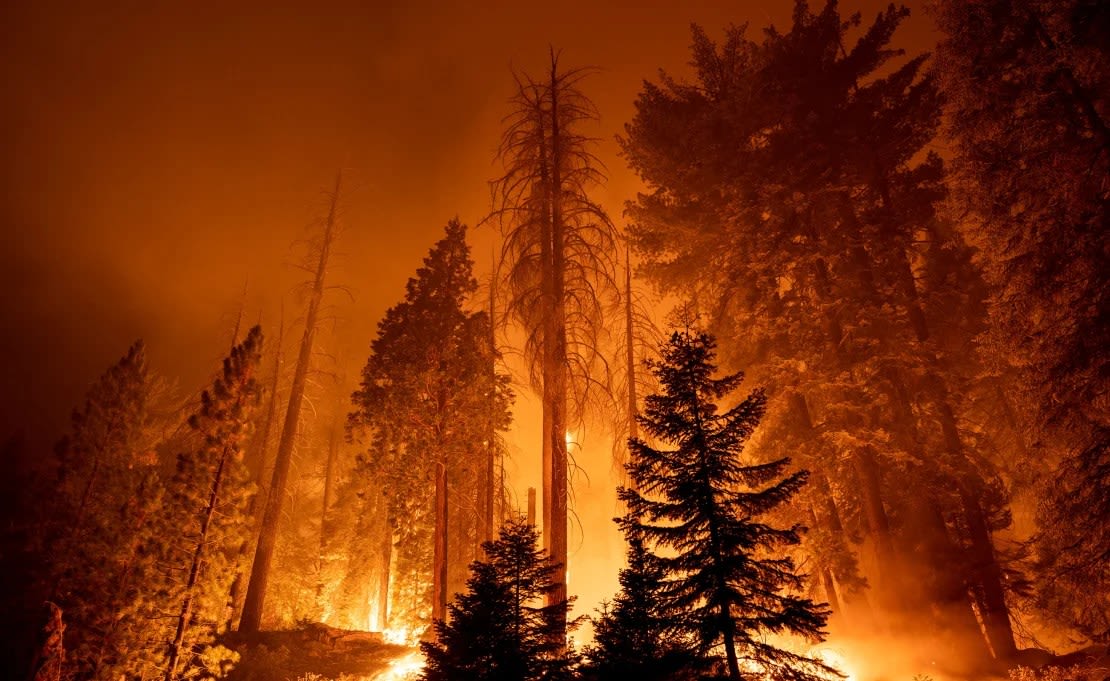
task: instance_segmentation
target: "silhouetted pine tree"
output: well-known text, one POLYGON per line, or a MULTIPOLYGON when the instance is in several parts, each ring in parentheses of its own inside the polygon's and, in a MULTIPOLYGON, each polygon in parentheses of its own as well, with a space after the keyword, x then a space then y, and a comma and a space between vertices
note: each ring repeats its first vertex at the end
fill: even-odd
POLYGON ((676 448, 659 450, 638 439, 632 439, 629 470, 635 488, 620 488, 620 496, 630 509, 621 526, 630 539, 643 541, 665 577, 658 590, 656 607, 680 635, 689 636, 701 657, 720 664, 722 645, 729 679, 741 680, 741 663, 776 678, 800 680, 826 678, 832 670, 820 662, 769 644, 764 635, 787 633, 822 641, 828 608, 793 594, 803 589, 803 579, 783 549, 799 543, 799 525, 784 529, 769 526, 761 517, 788 502, 807 482, 807 471, 788 473, 789 458, 745 466, 739 458, 765 409, 765 395, 759 389, 724 414, 718 413, 717 402, 735 392, 744 377, 739 373, 715 379, 715 342, 709 334, 688 329, 675 332, 661 350, 662 360, 648 362, 664 391, 647 397, 639 422, 649 435, 676 448))
POLYGON ((482 544, 487 559, 473 562, 466 594, 459 594, 451 605, 449 622, 436 621, 437 641, 420 644, 427 662, 422 678, 426 681, 507 681, 570 678, 573 659, 564 652, 563 629, 569 602, 565 600, 549 605, 538 604, 558 587, 553 580, 556 567, 546 553, 537 547, 537 533, 533 526, 519 519, 503 525, 498 540, 482 544))
POLYGON ((691 678, 701 667, 688 637, 674 636, 673 622, 662 614, 657 605, 666 572, 645 548, 641 540, 632 539, 627 553, 628 564, 619 574, 621 590, 594 623, 594 644, 586 650, 587 663, 583 672, 584 678, 601 680, 616 679, 636 679, 646 681, 691 678))

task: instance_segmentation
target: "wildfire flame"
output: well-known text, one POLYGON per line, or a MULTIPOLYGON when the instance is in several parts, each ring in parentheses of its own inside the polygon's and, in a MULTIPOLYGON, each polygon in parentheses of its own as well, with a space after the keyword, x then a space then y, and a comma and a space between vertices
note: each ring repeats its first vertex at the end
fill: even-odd
POLYGON ((393 660, 387 670, 375 677, 375 681, 404 681, 416 678, 425 666, 424 656, 419 651, 411 651, 393 660))

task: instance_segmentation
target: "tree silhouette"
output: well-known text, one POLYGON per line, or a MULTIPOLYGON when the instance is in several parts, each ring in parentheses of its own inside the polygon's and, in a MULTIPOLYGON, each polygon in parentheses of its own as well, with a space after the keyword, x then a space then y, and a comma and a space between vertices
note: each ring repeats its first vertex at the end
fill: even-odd
POLYGON ((473 562, 466 593, 458 595, 450 607, 450 621, 436 621, 437 641, 421 643, 427 662, 422 678, 426 681, 516 681, 569 678, 573 660, 566 655, 561 637, 566 622, 567 600, 545 605, 535 604, 559 588, 553 579, 557 569, 546 552, 538 547, 536 529, 521 518, 504 524, 496 541, 483 544, 486 559, 473 562))
POLYGON ((739 373, 715 379, 715 342, 708 334, 688 329, 674 332, 661 351, 662 360, 649 363, 663 390, 647 397, 640 423, 648 434, 675 449, 658 449, 641 440, 632 440, 629 470, 634 486, 618 492, 630 510, 620 524, 630 541, 642 541, 664 576, 656 606, 677 632, 690 637, 701 657, 721 659, 715 650, 723 646, 727 675, 734 681, 742 679, 741 667, 755 667, 775 678, 818 679, 834 671, 819 661, 774 646, 763 637, 768 633, 790 633, 821 641, 828 608, 798 596, 804 581, 783 549, 799 542, 801 527, 775 528, 764 517, 793 498, 808 480, 807 471, 787 472, 790 459, 745 464, 740 458, 764 411, 766 399, 759 389, 726 412, 718 413, 717 401, 732 395, 744 378, 739 373))

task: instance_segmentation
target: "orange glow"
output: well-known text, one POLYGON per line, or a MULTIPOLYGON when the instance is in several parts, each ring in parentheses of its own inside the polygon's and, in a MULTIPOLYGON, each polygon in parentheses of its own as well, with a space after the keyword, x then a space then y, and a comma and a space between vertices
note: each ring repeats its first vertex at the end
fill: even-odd
POLYGON ((423 655, 418 651, 411 651, 391 661, 388 669, 384 672, 375 677, 375 681, 402 681, 416 678, 424 668, 425 664, 423 655))

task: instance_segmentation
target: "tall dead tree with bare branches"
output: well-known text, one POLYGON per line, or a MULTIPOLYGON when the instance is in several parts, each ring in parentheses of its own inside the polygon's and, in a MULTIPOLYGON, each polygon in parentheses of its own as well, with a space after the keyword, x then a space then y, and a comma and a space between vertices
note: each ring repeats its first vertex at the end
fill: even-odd
POLYGON ((329 207, 318 246, 317 260, 305 318, 305 325, 290 390, 288 404, 269 489, 239 628, 241 632, 253 633, 259 631, 279 525, 292 459, 309 367, 311 361, 319 314, 326 287, 325 278, 337 230, 338 210, 342 177, 339 173, 329 199, 329 207))
POLYGON ((523 328, 526 336, 524 349, 533 389, 543 397, 543 509, 544 545, 559 566, 553 579, 558 586, 548 597, 553 604, 566 599, 568 491, 569 463, 566 436, 571 424, 581 421, 593 396, 609 393, 609 368, 600 349, 604 333, 602 309, 617 296, 613 259, 617 236, 608 215, 587 193, 604 181, 602 167, 592 150, 595 140, 583 133, 583 128, 598 117, 593 104, 579 88, 590 69, 560 70, 557 53, 552 49, 548 71, 541 80, 515 73, 516 87, 498 154, 505 172, 492 183, 493 211, 489 219, 498 222, 504 238, 501 259, 508 316, 523 328))

